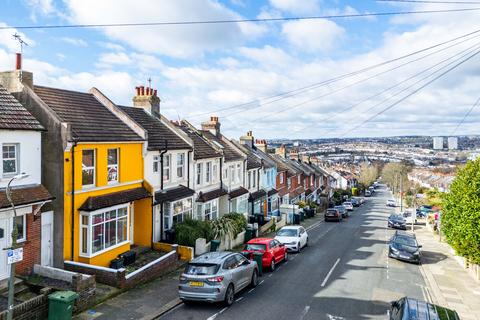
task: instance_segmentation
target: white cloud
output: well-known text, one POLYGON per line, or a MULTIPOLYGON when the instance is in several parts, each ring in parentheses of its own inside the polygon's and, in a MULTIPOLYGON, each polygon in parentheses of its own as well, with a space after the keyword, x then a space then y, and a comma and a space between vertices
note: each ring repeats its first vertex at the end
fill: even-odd
POLYGON ((317 0, 300 0, 302 1, 296 0, 269 0, 271 6, 277 9, 295 14, 313 14, 318 12, 320 8, 319 1, 317 0))
MULTIPOLYGON (((102 29, 108 36, 127 44, 136 50, 152 53, 157 53, 181 58, 196 56, 204 52, 228 48, 263 34, 266 30, 263 26, 250 23, 242 24, 219 24, 130 27, 111 27, 102 29)), ((66 5, 70 12, 71 21, 77 23, 122 23, 176 21, 191 21, 240 19, 239 15, 218 2, 213 0, 198 0, 194 1, 184 0, 156 2, 153 6, 150 0, 123 0, 119 6, 118 1, 110 0, 106 1, 88 0, 65 0, 66 5)))
POLYGON ((329 20, 321 19, 319 20, 310 20, 292 21, 284 23, 282 29, 282 34, 286 37, 288 41, 298 49, 312 52, 317 51, 322 51, 324 52, 329 51, 345 37, 345 30, 334 22, 329 20))
POLYGON ((88 45, 88 44, 85 40, 76 38, 68 37, 64 37, 60 38, 61 41, 72 45, 74 46, 81 47, 87 47, 88 45))
POLYGON ((133 62, 132 61, 128 55, 126 53, 122 52, 108 52, 110 53, 105 53, 100 56, 98 66, 103 67, 107 66, 109 67, 113 65, 129 65, 133 62))
POLYGON ((53 4, 53 0, 27 0, 26 3, 31 9, 31 11, 30 18, 34 21, 38 20, 37 19, 37 14, 38 14, 44 15, 42 16, 49 15, 55 12, 55 8, 53 4))
MULTIPOLYGON (((18 41, 14 39, 13 34, 17 34, 20 35, 22 40, 26 42, 29 46, 34 46, 35 42, 30 38, 26 36, 23 32, 19 32, 15 29, 0 29, 0 46, 2 46, 8 49, 9 51, 14 52, 19 52, 20 47, 18 41)), ((5 27, 9 26, 6 23, 0 22, 0 27, 5 27)))

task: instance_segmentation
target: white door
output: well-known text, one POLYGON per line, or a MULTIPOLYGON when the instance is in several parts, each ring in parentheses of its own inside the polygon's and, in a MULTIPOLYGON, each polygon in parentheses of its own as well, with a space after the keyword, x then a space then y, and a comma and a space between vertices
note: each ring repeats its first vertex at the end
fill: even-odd
POLYGON ((160 212, 160 205, 158 205, 153 208, 154 218, 154 228, 153 241, 155 242, 159 242, 160 240, 161 225, 160 212))
POLYGON ((8 278, 9 274, 9 266, 7 263, 7 250, 2 250, 5 248, 9 246, 9 242, 10 232, 9 224, 8 222, 12 220, 5 218, 2 219, 0 219, 0 280, 2 280, 8 278))
POLYGON ((41 233, 41 265, 46 266, 53 266, 53 211, 43 212, 41 218, 42 222, 41 233))
POLYGON ((130 218, 129 223, 130 223, 129 227, 129 231, 130 235, 129 234, 130 240, 130 242, 133 246, 134 242, 134 209, 134 205, 133 202, 130 206, 130 218))

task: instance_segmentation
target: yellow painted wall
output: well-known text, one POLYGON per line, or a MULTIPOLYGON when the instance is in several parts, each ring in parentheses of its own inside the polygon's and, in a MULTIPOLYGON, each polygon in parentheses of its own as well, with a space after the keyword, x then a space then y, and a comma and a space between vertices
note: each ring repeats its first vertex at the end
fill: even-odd
MULTIPOLYGON (((108 266, 111 260, 121 253, 129 250, 130 244, 123 245, 115 249, 91 258, 87 258, 79 257, 80 244, 79 241, 79 226, 80 222, 78 209, 85 201, 89 196, 97 196, 115 192, 137 188, 142 186, 143 174, 144 170, 143 166, 142 143, 128 143, 120 144, 79 144, 74 148, 75 164, 75 177, 74 218, 74 261, 79 261, 85 263, 89 263, 101 266, 108 266), (96 149, 96 169, 95 173, 96 187, 87 190, 82 188, 82 151, 88 149, 96 149), (109 185, 107 182, 107 150, 111 148, 119 148, 119 179, 118 183, 109 185)), ((65 260, 71 260, 71 229, 72 225, 71 206, 72 160, 72 152, 64 152, 64 182, 65 186, 64 207, 64 256, 65 260)), ((139 215, 144 214, 139 211, 139 215)))
MULTIPOLYGON (((188 261, 192 260, 194 256, 194 248, 191 247, 178 245, 178 253, 180 257, 181 260, 188 261)), ((164 243, 160 242, 156 242, 152 245, 154 249, 160 251, 169 252, 173 250, 172 244, 164 243)))
POLYGON ((152 198, 149 198, 141 200, 135 201, 134 206, 134 243, 137 245, 150 247, 152 242, 152 198))

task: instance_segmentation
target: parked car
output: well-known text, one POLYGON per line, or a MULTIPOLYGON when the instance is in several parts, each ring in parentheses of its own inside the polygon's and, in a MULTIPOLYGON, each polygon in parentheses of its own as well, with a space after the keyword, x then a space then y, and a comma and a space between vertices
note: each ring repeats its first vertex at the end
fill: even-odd
POLYGON ((359 207, 360 205, 360 201, 356 198, 351 198, 350 201, 352 203, 353 207, 359 207))
POLYGON ((263 254, 262 263, 262 268, 268 268, 272 271, 274 271, 277 264, 282 261, 286 261, 288 258, 287 247, 276 239, 268 238, 256 238, 251 240, 246 243, 242 252, 247 253, 259 252, 263 254))
POLYGON ((342 215, 339 210, 334 208, 329 208, 331 209, 327 209, 325 213, 325 221, 329 221, 334 220, 339 222, 343 220, 342 215))
POLYGON ((348 210, 342 205, 338 206, 335 206, 334 209, 337 209, 339 211, 342 216, 342 218, 346 218, 346 217, 350 216, 350 214, 348 210))
POLYGON ((415 235, 409 233, 396 231, 394 236, 391 239, 389 243, 389 251, 388 253, 389 257, 404 261, 411 262, 419 264, 421 259, 421 254, 420 249, 422 246, 417 243, 415 235))
POLYGON ((416 224, 417 222, 416 213, 414 217, 413 210, 414 209, 409 210, 408 208, 402 215, 404 217, 406 224, 416 224))
POLYGON ((347 209, 345 210, 352 211, 354 210, 354 207, 351 201, 346 201, 341 204, 347 209))
POLYGON ((388 199, 390 200, 387 200, 386 205, 388 207, 396 207, 396 201, 392 199, 388 199))
POLYGON ((370 186, 368 189, 373 195, 375 192, 375 190, 374 186, 370 186))
POLYGON ((288 251, 300 252, 302 248, 308 246, 308 235, 304 227, 300 226, 285 226, 278 230, 274 239, 285 245, 288 251))
POLYGON ((407 297, 404 297, 391 303, 391 308, 389 311, 389 320, 442 320, 446 319, 453 320, 458 320, 460 319, 456 311, 449 309, 423 301, 407 297))
POLYGON ((367 190, 365 192, 365 197, 371 197, 372 193, 371 195, 371 191, 367 190))
POLYGON ((193 301, 218 302, 222 301, 227 305, 231 305, 234 301, 234 295, 249 285, 255 287, 258 283, 258 267, 256 262, 248 260, 242 255, 238 253, 228 252, 208 252, 190 261, 186 266, 184 271, 179 278, 179 298, 186 303, 193 301))
POLYGON ((391 214, 388 219, 388 227, 397 229, 401 229, 406 230, 406 222, 402 215, 395 214, 391 214))

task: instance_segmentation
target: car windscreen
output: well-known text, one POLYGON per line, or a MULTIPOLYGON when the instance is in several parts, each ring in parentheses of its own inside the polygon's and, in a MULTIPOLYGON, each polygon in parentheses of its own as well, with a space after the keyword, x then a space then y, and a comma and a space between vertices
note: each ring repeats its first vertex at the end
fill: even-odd
POLYGON ((391 220, 402 221, 404 220, 403 217, 402 217, 398 215, 394 214, 395 215, 392 215, 388 218, 391 220))
POLYGON ((412 247, 417 247, 417 243, 415 239, 408 237, 397 236, 394 242, 398 244, 407 246, 412 247))
POLYGON ((281 229, 277 232, 277 236, 293 237, 297 236, 297 230, 293 229, 281 229))
POLYGON ((212 275, 216 274, 219 268, 218 264, 195 263, 194 263, 188 263, 185 269, 185 274, 192 275, 212 275))
POLYGON ((327 213, 331 214, 330 213, 336 214, 337 212, 337 210, 335 209, 329 209, 328 208, 327 213))
POLYGON ((345 210, 345 207, 341 206, 336 206, 335 209, 339 209, 337 210, 341 211, 345 210))
POLYGON ((253 243, 251 244, 246 244, 244 248, 244 250, 253 251, 258 251, 263 250, 263 252, 266 248, 266 246, 265 244, 253 243))
POLYGON ((353 204, 350 202, 344 202, 343 205, 348 205, 346 206, 351 205, 353 204))

